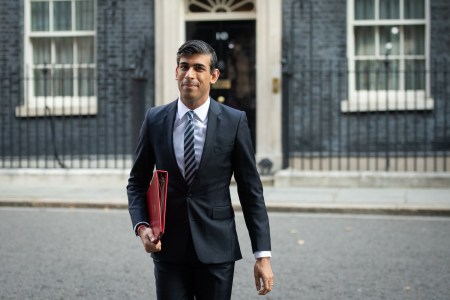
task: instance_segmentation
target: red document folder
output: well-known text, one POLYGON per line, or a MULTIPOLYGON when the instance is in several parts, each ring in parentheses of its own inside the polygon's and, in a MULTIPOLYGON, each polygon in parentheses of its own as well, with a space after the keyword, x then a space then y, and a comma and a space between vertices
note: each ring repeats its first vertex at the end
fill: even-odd
POLYGON ((164 232, 166 203, 168 180, 168 171, 156 170, 153 175, 149 188, 147 192, 147 197, 149 213, 149 223, 155 237, 159 239, 164 232))

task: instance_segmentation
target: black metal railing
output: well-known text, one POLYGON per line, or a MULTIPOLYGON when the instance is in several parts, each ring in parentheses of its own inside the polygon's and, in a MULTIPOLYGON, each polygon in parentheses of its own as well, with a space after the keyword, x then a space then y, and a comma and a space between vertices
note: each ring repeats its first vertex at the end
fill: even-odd
POLYGON ((446 59, 431 62, 427 68, 419 68, 406 70, 382 60, 368 67, 351 70, 347 61, 303 61, 285 68, 283 127, 284 166, 302 170, 415 171, 450 171, 450 88, 449 65, 446 59))
MULTIPOLYGON (((377 68, 349 69, 347 62, 331 61, 304 61, 294 66, 291 72, 285 72, 283 98, 284 104, 283 125, 284 155, 288 167, 301 170, 414 171, 450 171, 450 90, 449 65, 446 60, 432 61, 427 69, 418 70, 412 73, 396 69, 382 69, 387 65, 380 63, 377 68), (418 78, 420 89, 412 90, 402 89, 411 78, 418 78), (396 84, 392 76, 399 78, 396 84), (380 79, 379 83, 369 81, 380 79)), ((146 104, 138 101, 143 101, 147 85, 144 78, 133 79, 130 73, 121 69, 105 72, 100 69, 95 77, 66 78, 46 76, 39 78, 46 82, 36 83, 32 77, 23 77, 18 69, 4 68, 0 71, 0 168, 130 168, 137 135, 146 104), (95 83, 96 89, 93 95, 88 93, 81 97, 71 96, 67 90, 60 96, 61 90, 50 88, 67 86, 67 81, 76 83, 84 80, 95 83), (37 85, 43 87, 43 93, 33 97, 29 89, 37 85)))
POLYGON ((142 121, 143 110, 138 111, 132 107, 145 107, 145 98, 141 97, 145 92, 145 79, 139 78, 140 85, 133 84, 136 80, 126 71, 108 72, 108 76, 66 77, 46 75, 38 79, 20 76, 19 71, 4 68, 0 73, 0 149, 0 168, 130 168, 138 127, 134 123, 142 121), (81 92, 77 94, 75 85, 86 86, 87 83, 104 86, 103 90, 98 87, 97 92, 81 92), (34 93, 36 86, 46 87, 38 93, 34 93), (68 89, 54 88, 64 86, 68 89))

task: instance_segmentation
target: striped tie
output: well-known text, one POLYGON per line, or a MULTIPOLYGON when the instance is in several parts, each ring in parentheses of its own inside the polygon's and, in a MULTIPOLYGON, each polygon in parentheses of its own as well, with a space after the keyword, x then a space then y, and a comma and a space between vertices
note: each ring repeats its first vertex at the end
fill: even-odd
POLYGON ((194 144, 194 125, 193 123, 194 111, 190 111, 186 114, 188 118, 184 133, 184 149, 185 171, 185 178, 186 182, 190 185, 195 177, 196 169, 195 153, 194 144))

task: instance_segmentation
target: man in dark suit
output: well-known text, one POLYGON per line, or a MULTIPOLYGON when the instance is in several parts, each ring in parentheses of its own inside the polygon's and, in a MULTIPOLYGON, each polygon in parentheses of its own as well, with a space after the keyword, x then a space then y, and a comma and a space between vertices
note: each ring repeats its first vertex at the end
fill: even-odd
POLYGON ((177 100, 168 104, 148 110, 141 130, 134 163, 130 175, 128 186, 129 211, 136 235, 140 236, 146 251, 152 254, 158 299, 230 299, 231 295, 235 261, 242 258, 237 236, 229 186, 233 174, 237 184, 239 197, 256 260, 254 270, 256 288, 262 296, 272 290, 274 279, 270 262, 271 250, 269 222, 264 200, 262 184, 256 168, 252 143, 245 113, 218 103, 209 97, 210 86, 218 80, 217 58, 214 50, 204 41, 194 40, 181 45, 177 53, 176 77, 180 94, 177 100), (160 240, 156 239, 148 223, 149 218, 146 197, 146 193, 154 168, 168 171, 169 176, 167 197, 165 233, 160 240), (194 139, 188 132, 193 127, 194 139))

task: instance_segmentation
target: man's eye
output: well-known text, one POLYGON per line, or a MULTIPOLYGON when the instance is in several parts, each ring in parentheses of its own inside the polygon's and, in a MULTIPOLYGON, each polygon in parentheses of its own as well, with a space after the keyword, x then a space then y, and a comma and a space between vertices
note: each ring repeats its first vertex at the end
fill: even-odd
POLYGON ((184 71, 188 70, 188 66, 182 65, 180 66, 180 70, 184 71))

